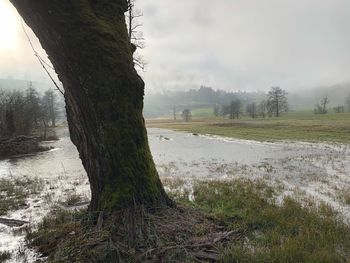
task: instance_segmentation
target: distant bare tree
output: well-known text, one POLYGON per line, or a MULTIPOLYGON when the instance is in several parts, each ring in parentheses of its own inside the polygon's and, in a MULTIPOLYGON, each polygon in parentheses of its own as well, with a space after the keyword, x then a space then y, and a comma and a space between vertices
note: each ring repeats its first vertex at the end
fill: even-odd
POLYGON ((25 133, 33 125, 26 119, 29 115, 32 120, 32 115, 28 111, 29 107, 26 103, 24 96, 22 92, 12 91, 13 92, 5 91, 0 91, 0 137, 10 137, 18 133, 21 134, 25 133))
POLYGON ((42 99, 42 103, 43 109, 45 116, 45 122, 47 123, 51 123, 51 126, 54 127, 56 126, 57 112, 57 100, 56 95, 52 89, 46 91, 42 99))
POLYGON ((345 102, 346 107, 347 105, 347 109, 350 113, 350 92, 349 95, 346 97, 345 102))
POLYGON ((263 118, 266 118, 267 112, 267 104, 266 100, 261 101, 258 105, 258 115, 263 118))
POLYGON ((40 104, 40 99, 39 94, 35 89, 32 82, 28 82, 28 87, 25 92, 25 98, 24 96, 25 104, 25 113, 24 111, 25 116, 23 116, 26 123, 26 130, 29 132, 31 130, 33 125, 37 127, 39 124, 39 117, 41 113, 40 104))
POLYGON ((143 32, 139 29, 144 25, 138 21, 143 15, 143 14, 139 8, 138 10, 135 6, 136 0, 127 0, 128 6, 127 18, 128 34, 130 42, 131 43, 133 47, 133 51, 134 55, 133 58, 135 65, 144 70, 147 63, 144 59, 140 54, 135 51, 138 49, 143 49, 145 46, 145 40, 143 36, 143 32))
MULTIPOLYGON (((35 118, 37 115, 37 111, 32 114, 30 112, 32 109, 36 111, 35 103, 32 104, 29 98, 31 95, 27 93, 26 96, 21 92, 17 91, 13 91, 8 94, 8 99, 6 109, 6 113, 7 115, 6 120, 8 128, 14 124, 14 132, 8 135, 13 136, 11 135, 18 134, 25 135, 29 133, 34 125, 35 118)), ((12 130, 12 126, 10 129, 12 130)))
POLYGON ((229 118, 232 119, 239 119, 239 118, 242 113, 242 102, 238 99, 234 99, 236 100, 232 100, 230 104, 222 107, 222 114, 224 118, 227 115, 229 115, 229 118))
POLYGON ((337 113, 343 113, 344 111, 344 106, 340 105, 341 106, 337 106, 333 108, 334 112, 337 113))
POLYGON ((5 115, 6 128, 5 133, 6 136, 10 137, 14 135, 16 131, 15 123, 15 119, 13 110, 11 109, 7 109, 5 115))
POLYGON ((258 116, 257 110, 257 106, 255 102, 251 102, 253 103, 247 104, 246 108, 246 112, 248 113, 250 117, 254 119, 255 118, 258 116))
POLYGON ((182 115, 183 119, 187 122, 191 120, 192 117, 191 110, 187 109, 184 109, 182 113, 182 115))
POLYGON ((174 106, 173 109, 173 120, 176 121, 176 106, 174 106))
POLYGON ((236 100, 232 100, 231 103, 228 108, 229 112, 229 115, 230 119, 239 119, 239 118, 242 113, 242 102, 238 99, 234 99, 236 100))
POLYGON ((316 105, 315 110, 314 109, 315 114, 327 114, 328 112, 327 105, 329 104, 329 100, 328 97, 325 97, 321 99, 320 103, 316 105))
POLYGON ((329 101, 328 97, 324 97, 321 101, 321 105, 323 113, 327 113, 328 112, 327 107, 328 103, 329 105, 329 101))
POLYGON ((289 108, 287 98, 287 92, 279 87, 272 87, 270 91, 268 92, 267 101, 267 107, 269 115, 270 116, 280 117, 281 113, 286 112, 290 109, 289 108))
POLYGON ((315 106, 314 113, 317 114, 324 114, 322 107, 320 104, 316 104, 315 106))
POLYGON ((213 107, 213 112, 214 116, 218 117, 220 114, 220 108, 218 104, 215 104, 214 109, 213 107))
POLYGON ((6 127, 5 115, 6 109, 6 95, 4 91, 0 88, 0 137, 2 136, 5 131, 6 127))

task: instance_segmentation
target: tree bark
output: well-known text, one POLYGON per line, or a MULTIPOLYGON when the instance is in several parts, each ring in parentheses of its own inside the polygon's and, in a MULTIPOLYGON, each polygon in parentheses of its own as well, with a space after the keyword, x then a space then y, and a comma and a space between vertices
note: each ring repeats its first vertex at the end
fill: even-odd
POLYGON ((96 211, 111 211, 137 204, 144 204, 148 206, 171 205, 171 201, 167 196, 158 175, 150 152, 144 120, 142 114, 144 90, 144 83, 135 70, 133 65, 131 45, 128 36, 124 14, 127 10, 127 0, 10 0, 25 21, 32 29, 39 39, 42 46, 46 51, 64 87, 67 115, 71 139, 76 146, 90 182, 92 197, 89 210, 96 211))

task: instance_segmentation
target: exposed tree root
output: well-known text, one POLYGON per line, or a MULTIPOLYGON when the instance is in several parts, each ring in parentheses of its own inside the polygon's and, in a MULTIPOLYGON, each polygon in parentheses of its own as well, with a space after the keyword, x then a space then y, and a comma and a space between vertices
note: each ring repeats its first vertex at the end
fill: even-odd
POLYGON ((201 212, 191 208, 171 208, 147 209, 143 207, 137 207, 110 214, 100 213, 93 218, 86 215, 81 215, 72 220, 72 214, 65 214, 66 219, 61 218, 61 223, 57 223, 54 218, 46 220, 46 223, 40 226, 38 231, 30 234, 29 239, 31 244, 52 261, 67 262, 183 262, 215 262, 219 256, 219 251, 229 240, 240 239, 243 233, 232 231, 225 231, 225 228, 201 212))

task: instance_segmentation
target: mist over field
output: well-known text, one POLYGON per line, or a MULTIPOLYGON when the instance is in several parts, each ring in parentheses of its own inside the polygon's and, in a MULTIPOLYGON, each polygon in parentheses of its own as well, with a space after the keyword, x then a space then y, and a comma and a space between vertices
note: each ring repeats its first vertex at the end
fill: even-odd
MULTIPOLYGON (((212 108, 216 105, 228 105, 233 99, 240 99, 243 103, 245 105, 252 103, 258 103, 266 98, 266 92, 262 91, 257 92, 240 90, 234 91, 225 91, 203 86, 197 88, 186 91, 161 91, 163 92, 149 94, 145 96, 145 105, 144 111, 145 117, 159 117, 173 114, 172 113, 175 106, 179 112, 180 111, 186 108, 194 109, 207 108, 212 108)), ((319 103, 321 99, 327 97, 330 101, 328 106, 331 108, 340 105, 344 105, 346 97, 350 94, 350 84, 338 84, 338 85, 318 87, 303 90, 286 90, 288 93, 287 97, 290 111, 313 111, 315 105, 319 103)))

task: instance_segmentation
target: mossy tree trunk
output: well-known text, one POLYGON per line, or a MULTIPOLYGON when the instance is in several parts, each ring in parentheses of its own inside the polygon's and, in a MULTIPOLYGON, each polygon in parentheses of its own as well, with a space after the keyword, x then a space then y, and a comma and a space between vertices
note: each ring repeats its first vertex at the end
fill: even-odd
POLYGON ((39 39, 64 86, 67 115, 71 138, 78 150, 83 164, 89 178, 92 196, 90 211, 111 211, 135 204, 143 204, 151 206, 168 205, 172 203, 165 193, 154 164, 149 148, 144 121, 142 114, 144 90, 144 83, 135 70, 132 59, 132 49, 128 37, 124 14, 127 9, 127 0, 10 0, 25 21, 32 29, 39 39))

